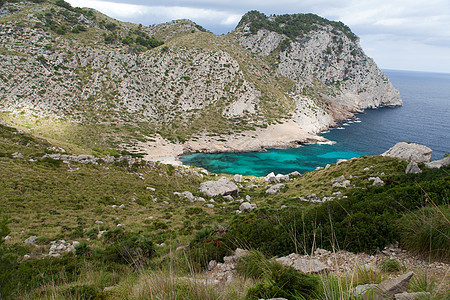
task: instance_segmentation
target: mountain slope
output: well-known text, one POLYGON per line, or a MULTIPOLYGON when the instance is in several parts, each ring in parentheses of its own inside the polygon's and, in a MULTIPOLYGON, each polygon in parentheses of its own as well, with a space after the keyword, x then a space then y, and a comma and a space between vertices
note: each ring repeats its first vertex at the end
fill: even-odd
POLYGON ((311 17, 325 24, 314 25, 314 30, 305 31, 302 38, 297 34, 305 20, 292 16, 267 17, 255 12, 248 12, 234 32, 224 36, 218 36, 187 20, 180 20, 148 27, 116 21, 91 9, 72 8, 67 2, 59 1, 10 2, 1 9, 0 30, 1 50, 0 105, 3 119, 67 147, 76 152, 114 148, 145 150, 159 146, 154 142, 160 139, 181 145, 173 155, 188 151, 247 151, 272 146, 291 146, 296 143, 318 140, 314 135, 365 108, 383 105, 400 105, 401 100, 387 78, 361 50, 354 35, 342 24, 337 32, 331 22, 316 16, 311 17), (278 18, 291 18, 296 22, 279 23, 278 18), (336 49, 334 54, 323 52, 324 47, 336 49), (279 28, 297 28, 293 33, 279 28), (277 138, 269 143, 268 134, 277 138))

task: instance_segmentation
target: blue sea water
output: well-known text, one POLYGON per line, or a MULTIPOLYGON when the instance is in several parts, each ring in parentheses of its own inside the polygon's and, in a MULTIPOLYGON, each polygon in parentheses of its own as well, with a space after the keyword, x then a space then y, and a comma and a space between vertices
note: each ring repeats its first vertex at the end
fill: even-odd
POLYGON ((334 129, 320 135, 336 143, 331 145, 327 144, 316 144, 288 149, 271 149, 266 152, 236 153, 206 154, 199 153, 182 156, 181 160, 184 164, 202 167, 212 172, 223 173, 263 176, 271 172, 286 174, 293 171, 298 171, 302 173, 313 170, 317 167, 335 163, 339 158, 348 159, 365 155, 374 155, 381 154, 398 142, 413 142, 425 145, 433 149, 432 160, 441 159, 445 153, 450 152, 450 74, 389 70, 384 70, 395 87, 400 91, 403 102, 403 107, 385 107, 366 111, 361 114, 357 114, 357 119, 345 124, 339 129, 334 129))

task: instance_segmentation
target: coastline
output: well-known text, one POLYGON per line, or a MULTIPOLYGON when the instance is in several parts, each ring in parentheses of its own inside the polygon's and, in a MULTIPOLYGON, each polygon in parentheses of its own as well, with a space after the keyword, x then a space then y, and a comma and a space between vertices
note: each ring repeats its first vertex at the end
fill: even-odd
POLYGON ((209 136, 205 134, 197 138, 194 138, 182 144, 176 143, 172 143, 159 136, 153 137, 154 141, 143 142, 139 142, 138 145, 140 151, 147 153, 143 158, 150 161, 156 161, 169 164, 182 165, 182 163, 179 159, 180 156, 191 153, 195 153, 256 152, 265 151, 270 148, 292 148, 302 144, 325 143, 331 142, 323 137, 308 132, 301 128, 293 121, 288 121, 280 124, 271 125, 266 128, 259 128, 254 131, 245 131, 231 135, 209 136))

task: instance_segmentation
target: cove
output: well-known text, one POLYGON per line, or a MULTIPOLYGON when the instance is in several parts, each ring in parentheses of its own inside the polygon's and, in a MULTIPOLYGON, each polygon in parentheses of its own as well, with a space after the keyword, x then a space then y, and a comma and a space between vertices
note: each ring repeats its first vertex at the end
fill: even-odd
POLYGON ((332 144, 312 144, 289 149, 270 149, 266 152, 234 153, 227 153, 211 154, 197 153, 182 156, 180 160, 187 165, 192 165, 204 168, 211 172, 260 176, 264 176, 271 172, 285 174, 295 171, 302 173, 314 170, 315 168, 335 163, 339 159, 348 159, 365 155, 377 155, 383 153, 396 143, 402 141, 420 143, 433 149, 432 159, 441 159, 445 153, 450 152, 450 74, 385 70, 395 87, 400 90, 403 101, 403 107, 386 107, 368 110, 361 114, 357 114, 355 119, 335 129, 320 135, 336 143, 332 144))

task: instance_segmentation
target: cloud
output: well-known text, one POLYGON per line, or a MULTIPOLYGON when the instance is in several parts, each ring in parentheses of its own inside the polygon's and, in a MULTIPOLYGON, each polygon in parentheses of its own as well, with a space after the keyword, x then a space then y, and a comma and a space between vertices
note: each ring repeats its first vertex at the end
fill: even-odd
POLYGON ((361 45, 375 50, 370 54, 385 68, 398 68, 396 61, 402 61, 402 68, 406 63, 404 58, 409 56, 411 69, 416 70, 422 68, 427 64, 444 68, 450 73, 450 63, 446 67, 439 64, 439 60, 446 62, 448 57, 445 53, 450 53, 450 0, 440 0, 334 0, 231 0, 224 1, 208 0, 148 0, 144 1, 136 0, 66 0, 74 6, 92 7, 116 19, 147 25, 165 22, 175 19, 189 19, 218 34, 231 31, 237 24, 243 14, 250 10, 258 10, 267 14, 306 13, 314 13, 331 20, 341 21, 348 25, 361 39, 361 45), (408 47, 414 47, 418 50, 411 51, 408 47), (402 52, 409 54, 402 57, 402 52), (383 64, 389 60, 389 65, 383 64), (389 55, 394 58, 388 60, 389 55))
POLYGON ((209 24, 214 24, 226 26, 235 26, 241 18, 240 14, 205 8, 201 8, 181 6, 172 6, 156 5, 158 6, 125 3, 97 0, 68 0, 72 5, 77 6, 93 8, 111 17, 126 21, 138 20, 142 23, 151 24, 169 21, 179 19, 189 19, 200 24, 204 23, 209 24))

